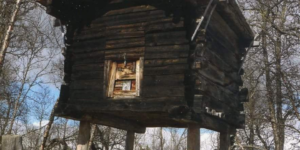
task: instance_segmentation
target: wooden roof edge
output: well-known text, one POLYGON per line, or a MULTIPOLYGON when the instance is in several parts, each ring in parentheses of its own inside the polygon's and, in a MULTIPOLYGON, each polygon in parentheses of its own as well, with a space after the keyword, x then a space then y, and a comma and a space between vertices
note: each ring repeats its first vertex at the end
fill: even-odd
POLYGON ((250 26, 242 12, 240 8, 235 0, 229 0, 229 3, 222 3, 218 4, 217 11, 222 17, 225 21, 232 29, 241 39, 243 41, 243 45, 246 47, 250 46, 251 43, 254 39, 254 35, 253 31, 250 26))

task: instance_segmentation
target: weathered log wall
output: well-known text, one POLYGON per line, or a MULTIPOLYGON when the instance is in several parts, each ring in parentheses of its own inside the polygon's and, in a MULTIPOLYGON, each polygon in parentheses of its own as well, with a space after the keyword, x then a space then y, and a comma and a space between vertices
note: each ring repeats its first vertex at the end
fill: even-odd
POLYGON ((243 56, 244 48, 238 36, 234 31, 216 11, 212 16, 211 21, 205 34, 200 31, 192 49, 191 48, 192 53, 191 56, 194 61, 192 65, 193 69, 193 74, 195 78, 195 91, 194 104, 195 112, 200 113, 204 112, 212 116, 218 117, 232 125, 239 128, 243 127, 244 121, 244 115, 240 113, 244 111, 242 102, 247 101, 247 90, 243 89, 240 93, 240 87, 243 86, 243 82, 241 78, 241 74, 237 74, 241 64, 241 59, 243 56))
MULTIPOLYGON (((245 46, 248 41, 244 41, 240 38, 245 35, 240 33, 242 29, 228 23, 234 18, 225 18, 231 10, 218 8, 213 14, 206 33, 200 29, 195 41, 190 41, 191 33, 195 30, 196 21, 202 14, 205 7, 186 6, 180 9, 185 11, 179 18, 158 7, 148 5, 130 6, 113 3, 106 6, 107 12, 96 18, 89 27, 81 28, 72 38, 72 43, 65 52, 65 81, 67 85, 62 87, 60 99, 63 104, 60 108, 64 107, 63 116, 78 119, 86 118, 85 114, 94 115, 90 120, 107 125, 114 125, 125 130, 127 127, 119 126, 117 122, 125 118, 129 123, 139 126, 167 126, 182 127, 186 126, 186 122, 199 122, 204 127, 221 131, 224 125, 230 125, 234 128, 243 128, 244 116, 240 113, 244 110, 242 102, 246 102, 248 90, 239 88, 244 84, 238 71, 241 65, 241 59, 245 52, 245 46), (109 60, 122 61, 125 53, 128 60, 137 60, 143 56, 143 72, 140 97, 119 101, 107 97, 108 75, 109 60), (105 117, 106 113, 119 119, 118 121, 105 117), (97 118, 93 117, 105 113, 97 118)), ((67 31, 72 31, 71 26, 67 31)), ((225 7, 222 3, 219 7, 225 7)), ((140 128, 139 132, 144 131, 140 128)))
POLYGON ((172 17, 166 16, 165 11, 157 9, 151 6, 137 6, 118 10, 109 11, 103 16, 93 21, 90 28, 83 29, 81 33, 75 35, 71 49, 72 55, 71 90, 70 101, 82 100, 95 101, 100 101, 106 99, 102 92, 98 92, 104 90, 104 65, 105 60, 123 60, 123 54, 126 53, 127 59, 138 59, 144 56, 144 72, 142 84, 142 97, 144 101, 148 98, 158 98, 167 97, 171 100, 176 98, 171 97, 184 97, 184 78, 185 72, 188 68, 187 61, 189 49, 189 41, 187 40, 183 20, 178 23, 173 23, 172 17))

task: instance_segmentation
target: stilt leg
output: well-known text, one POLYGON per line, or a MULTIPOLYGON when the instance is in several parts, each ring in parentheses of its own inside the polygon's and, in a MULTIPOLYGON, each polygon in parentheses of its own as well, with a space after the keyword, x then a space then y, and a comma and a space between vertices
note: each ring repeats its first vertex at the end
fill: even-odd
POLYGON ((134 145, 135 133, 132 131, 127 131, 126 142, 126 146, 125 150, 133 150, 134 149, 134 145))
POLYGON ((229 150, 230 144, 230 134, 228 133, 220 133, 220 150, 229 150))
POLYGON ((91 127, 89 122, 81 121, 80 122, 79 133, 78 138, 77 149, 75 150, 89 150, 89 145, 90 135, 91 127))
POLYGON ((196 125, 189 125, 188 130, 187 148, 187 150, 200 150, 200 127, 196 125))

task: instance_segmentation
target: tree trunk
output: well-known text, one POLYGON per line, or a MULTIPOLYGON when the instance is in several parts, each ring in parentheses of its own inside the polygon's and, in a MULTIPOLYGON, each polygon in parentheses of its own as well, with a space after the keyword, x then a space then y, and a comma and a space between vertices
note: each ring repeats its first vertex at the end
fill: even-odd
POLYGON ((164 150, 164 143, 163 132, 163 128, 161 127, 159 132, 160 136, 160 150, 164 150))
POLYGON ((49 119, 49 123, 48 123, 44 133, 43 140, 41 145, 40 150, 44 150, 45 148, 46 142, 48 138, 51 127, 54 121, 54 116, 55 118, 54 114, 54 111, 56 108, 58 104, 58 100, 57 100, 51 112, 49 119))
POLYGON ((16 19, 17 14, 19 10, 21 2, 21 0, 16 0, 15 9, 13 12, 11 17, 10 20, 9 24, 8 29, 7 29, 5 34, 4 37, 0 51, 0 74, 1 72, 4 61, 6 53, 8 47, 11 33, 16 19))

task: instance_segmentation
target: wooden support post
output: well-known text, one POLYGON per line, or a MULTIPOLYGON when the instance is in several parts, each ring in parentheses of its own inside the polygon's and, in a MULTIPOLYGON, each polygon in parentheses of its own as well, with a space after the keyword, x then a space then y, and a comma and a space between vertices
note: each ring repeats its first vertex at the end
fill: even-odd
POLYGON ((188 133, 187 137, 188 135, 187 142, 187 150, 200 150, 200 127, 197 125, 189 125, 188 128, 188 133))
POLYGON ((80 121, 79 133, 78 138, 77 149, 75 150, 89 150, 89 145, 90 135, 91 127, 89 122, 84 121, 80 121))
POLYGON ((125 150, 133 150, 134 148, 134 142, 135 136, 135 132, 131 131, 127 131, 126 141, 126 145, 125 150))
POLYGON ((230 144, 230 134, 225 132, 221 132, 223 133, 220 133, 220 150, 229 150, 230 144))
POLYGON ((230 129, 226 132, 220 132, 220 150, 230 150, 230 146, 231 147, 233 143, 231 143, 231 141, 230 136, 232 136, 230 135, 235 136, 236 132, 236 129, 230 129))

